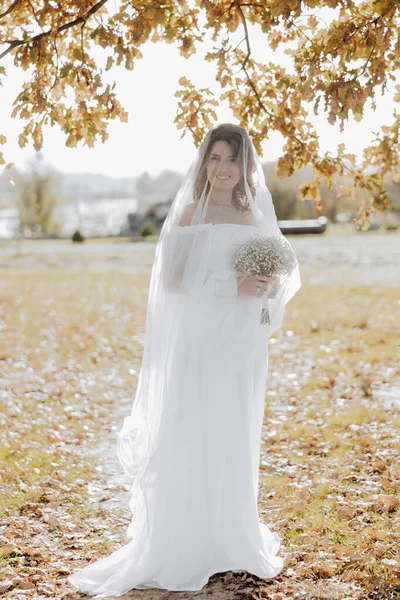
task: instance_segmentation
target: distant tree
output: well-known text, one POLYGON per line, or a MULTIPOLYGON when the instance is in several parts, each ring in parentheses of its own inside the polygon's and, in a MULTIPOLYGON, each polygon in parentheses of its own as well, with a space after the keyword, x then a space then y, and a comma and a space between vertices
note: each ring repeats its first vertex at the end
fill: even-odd
POLYGON ((138 208, 139 212, 144 212, 152 202, 152 196, 154 189, 153 179, 146 170, 138 179, 136 183, 135 195, 138 201, 138 208))
POLYGON ((271 192, 278 220, 293 219, 307 219, 316 218, 322 213, 334 222, 338 213, 344 212, 353 215, 355 211, 355 206, 359 206, 366 196, 366 191, 362 189, 357 189, 355 201, 340 191, 348 184, 344 175, 334 174, 332 178, 332 187, 328 186, 325 181, 321 181, 320 188, 322 210, 318 209, 314 201, 310 199, 301 200, 299 191, 303 182, 309 179, 311 170, 309 166, 284 179, 278 179, 274 163, 266 163, 263 168, 268 186, 271 192))
POLYGON ((22 237, 40 237, 44 235, 58 233, 59 231, 59 224, 54 221, 54 211, 59 202, 59 196, 58 191, 59 183, 59 179, 56 173, 44 163, 43 155, 39 152, 30 163, 26 172, 19 173, 17 181, 19 218, 20 222, 20 233, 22 237))
POLYGON ((393 212, 397 213, 400 218, 400 183, 392 180, 388 182, 387 187, 388 191, 388 195, 392 205, 393 212))
MULTIPOLYGON (((389 81, 396 81, 394 73, 400 65, 400 2, 396 0, 270 0, 250 2, 238 0, 118 0, 66 0, 62 2, 9 0, 6 7, 3 1, 0 16, 2 46, 0 58, 11 54, 17 67, 30 71, 30 76, 15 100, 12 115, 28 121, 18 139, 22 148, 32 138, 35 149, 40 150, 43 142, 43 124, 58 125, 66 133, 66 146, 75 147, 80 142, 92 147, 98 139, 104 142, 108 137, 107 126, 110 120, 117 118, 126 123, 128 115, 116 97, 113 85, 102 83, 103 65, 93 58, 94 46, 105 49, 105 70, 122 63, 130 71, 142 56, 141 48, 147 41, 177 43, 182 56, 189 58, 204 42, 205 34, 212 33, 213 46, 204 58, 215 65, 215 77, 221 88, 218 100, 208 88, 197 89, 185 76, 179 80, 181 87, 175 95, 179 100, 175 121, 178 129, 189 132, 197 146, 216 118, 215 107, 226 99, 239 123, 248 128, 258 151, 271 130, 279 131, 285 140, 282 154, 277 163, 277 173, 282 179, 310 164, 314 174, 311 181, 301 183, 300 198, 311 199, 322 209, 320 183, 323 178, 330 189, 334 173, 345 175, 349 184, 341 191, 354 199, 356 187, 368 192, 359 208, 358 225, 367 227, 369 215, 375 208, 385 212, 390 203, 383 183, 386 173, 399 182, 400 142, 400 113, 393 112, 391 124, 376 129, 372 143, 365 148, 361 165, 356 166, 356 157, 346 151, 344 143, 322 154, 318 134, 309 119, 309 109, 316 114, 321 103, 325 108, 329 125, 343 127, 350 115, 361 122, 367 102, 376 109, 375 93, 379 87, 387 99, 389 81), (271 52, 281 46, 292 60, 288 69, 269 60, 256 61, 253 55, 249 24, 257 25, 265 35, 265 45, 271 52), (325 9, 324 19, 317 12, 325 9)), ((400 84, 395 84, 392 103, 400 101, 400 84)), ((6 75, 5 69, 0 67, 0 78, 6 75)), ((1 135, 0 144, 7 140, 1 135)))
POLYGON ((139 212, 144 213, 151 207, 160 202, 164 202, 170 197, 174 197, 178 190, 182 179, 182 175, 174 171, 168 170, 163 170, 156 178, 151 177, 148 172, 144 172, 137 180, 136 185, 135 194, 138 200, 138 205, 139 212))

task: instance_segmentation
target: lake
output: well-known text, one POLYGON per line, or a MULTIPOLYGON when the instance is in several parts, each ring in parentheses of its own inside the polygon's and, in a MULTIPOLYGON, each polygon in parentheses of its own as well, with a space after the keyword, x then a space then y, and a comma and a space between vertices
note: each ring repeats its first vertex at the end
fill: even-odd
MULTIPOLYGON (((60 223, 62 237, 70 237, 77 228, 87 237, 114 235, 119 235, 121 229, 126 223, 128 213, 136 212, 138 205, 137 198, 112 198, 86 201, 82 200, 57 207, 54 212, 54 219, 60 223)), ((19 220, 17 208, 0 209, 0 239, 11 239, 17 236, 19 220)))

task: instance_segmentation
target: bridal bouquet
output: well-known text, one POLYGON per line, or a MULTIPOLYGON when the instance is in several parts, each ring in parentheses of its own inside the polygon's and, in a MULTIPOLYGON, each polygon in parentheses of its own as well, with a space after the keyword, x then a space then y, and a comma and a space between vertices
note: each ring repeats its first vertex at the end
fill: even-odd
MULTIPOLYGON (((289 243, 283 236, 275 236, 267 237, 254 234, 251 237, 238 247, 234 257, 234 265, 235 269, 246 274, 256 274, 266 276, 276 280, 268 294, 268 298, 274 298, 279 290, 280 284, 280 277, 289 275, 295 267, 296 263, 295 256, 289 243)), ((270 323, 269 308, 264 308, 261 314, 261 324, 270 323)))

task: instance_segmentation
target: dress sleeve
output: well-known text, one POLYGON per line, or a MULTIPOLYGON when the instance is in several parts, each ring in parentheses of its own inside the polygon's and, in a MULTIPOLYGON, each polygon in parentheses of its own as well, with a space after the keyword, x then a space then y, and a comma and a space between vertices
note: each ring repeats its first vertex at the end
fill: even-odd
POLYGON ((233 269, 226 269, 226 270, 218 272, 215 277, 215 296, 229 296, 233 297, 238 295, 238 279, 237 272, 233 269))
MULTIPOLYGON (((238 296, 238 276, 235 270, 227 270, 216 276, 215 285, 215 295, 220 296, 238 296)), ((272 286, 269 291, 262 296, 263 303, 263 307, 269 307, 269 298, 275 298, 281 286, 279 279, 272 286)))
POLYGON ((238 296, 237 280, 236 276, 231 278, 224 280, 217 278, 215 282, 215 292, 216 296, 238 296))

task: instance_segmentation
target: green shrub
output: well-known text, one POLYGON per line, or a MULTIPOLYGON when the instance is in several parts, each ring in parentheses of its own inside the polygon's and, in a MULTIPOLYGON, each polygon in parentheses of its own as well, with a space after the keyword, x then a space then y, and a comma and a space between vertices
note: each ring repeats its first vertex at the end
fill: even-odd
POLYGON ((145 237, 153 235, 156 235, 156 230, 154 226, 151 222, 147 222, 143 224, 140 226, 138 233, 141 237, 145 237))
POLYGON ((387 231, 391 231, 399 229, 399 223, 392 221, 387 220, 384 224, 384 229, 387 231))
POLYGON ((72 239, 73 242, 82 242, 86 239, 78 228, 74 233, 71 239, 72 239))

